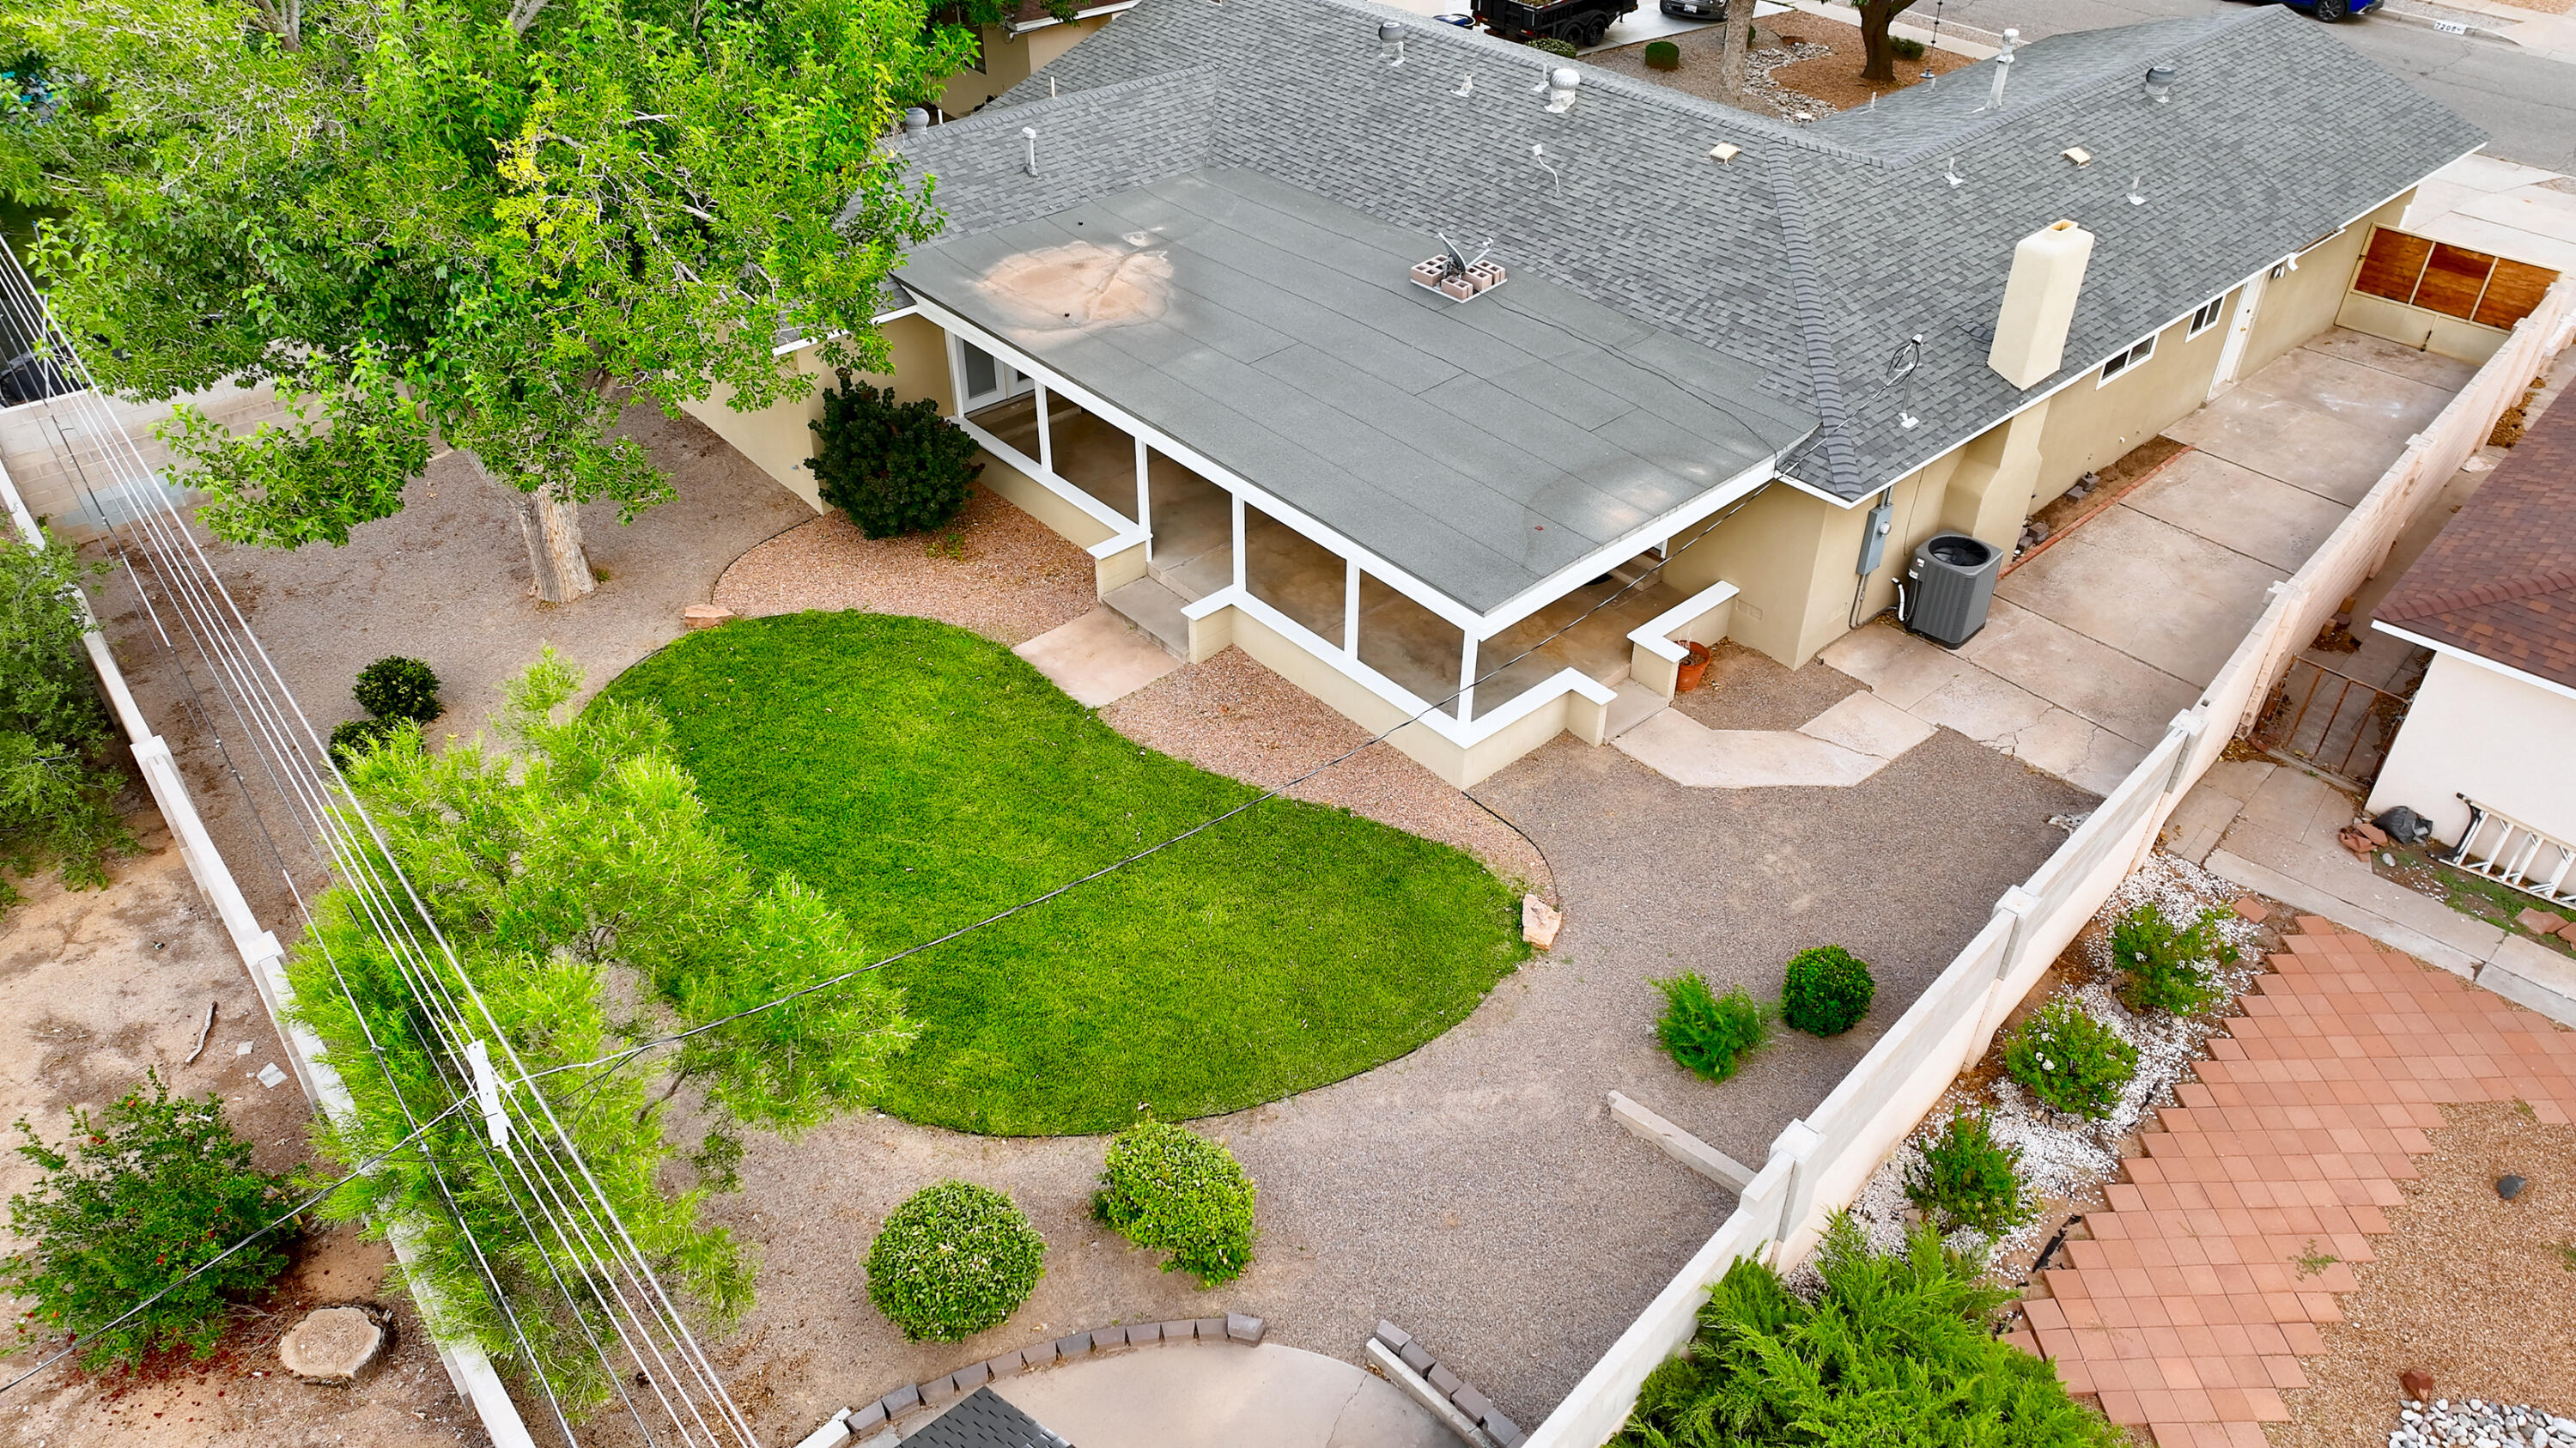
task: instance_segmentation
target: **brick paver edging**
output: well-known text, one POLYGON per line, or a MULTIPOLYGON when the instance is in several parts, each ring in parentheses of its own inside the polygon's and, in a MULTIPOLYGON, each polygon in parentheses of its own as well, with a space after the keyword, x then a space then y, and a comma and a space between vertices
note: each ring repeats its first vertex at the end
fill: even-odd
POLYGON ((862 1439, 914 1411, 941 1406, 994 1380, 1126 1348, 1198 1341, 1259 1345, 1266 1332, 1266 1323, 1260 1318, 1234 1312, 1222 1317, 1104 1327, 1016 1350, 958 1370, 940 1378, 900 1388, 849 1412, 843 1421, 848 1434, 862 1439))
POLYGON ((1456 1409, 1503 1448, 1519 1448, 1527 1433, 1463 1378, 1437 1360, 1418 1340, 1388 1321, 1379 1320, 1372 1337, 1427 1382, 1456 1409))
POLYGON ((2576 1118, 2576 1036, 2500 997, 2316 917, 2304 917, 2222 1035, 2122 1168, 2126 1180, 2106 1187, 2109 1208, 2085 1216, 2091 1239, 2067 1243, 2070 1266, 2041 1273, 2047 1295, 2026 1297, 2016 1343, 2053 1359, 2070 1391, 2095 1394, 2112 1422, 2150 1427, 2157 1448, 2267 1448, 2260 1422, 2289 1420, 2280 1391, 2307 1385, 2297 1357, 2324 1350, 2318 1325, 2342 1319, 2336 1294, 2356 1287, 2349 1264, 2371 1260, 2369 1237, 2390 1231, 2383 1211, 2406 1200, 2397 1183, 2417 1176, 2410 1157, 2431 1149, 2424 1132, 2443 1124, 2441 1105, 2522 1099, 2543 1123, 2576 1118))

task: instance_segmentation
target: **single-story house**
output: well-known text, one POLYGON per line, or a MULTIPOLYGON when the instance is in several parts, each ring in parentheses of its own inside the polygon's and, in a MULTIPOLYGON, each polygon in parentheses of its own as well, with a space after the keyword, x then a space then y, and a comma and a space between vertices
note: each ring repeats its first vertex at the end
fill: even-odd
POLYGON ((2370 795, 2373 814, 2404 804, 2428 819, 2440 841, 2469 845, 2476 859, 2496 858, 2517 879, 2566 903, 2576 903, 2576 685, 2576 541, 2568 527, 2576 512, 2576 407, 2559 400, 2529 431, 2398 581, 2374 613, 2372 626, 2434 653, 2370 795))
MULTIPOLYGON (((2375 228, 2396 226, 2418 181, 2481 144, 2481 133, 2300 17, 2268 8, 2059 36, 1809 125, 1775 120, 1356 0, 1275 0, 1253 12, 1204 0, 1143 0, 972 115, 891 141, 936 184, 947 227, 897 272, 904 294, 883 319, 899 393, 934 398, 985 445, 988 484, 1092 552, 1109 603, 1193 659, 1235 644, 1460 785, 1475 782, 1563 730, 1598 743, 1623 682, 1670 696, 1680 640, 1732 639, 1794 666, 1894 599, 1912 547, 1941 530, 1969 533, 2008 552, 2034 509, 2334 321, 2375 228), (2370 116, 2368 126, 2316 126, 2315 116, 2370 116)), ((710 402, 697 414, 802 495, 811 404, 737 416, 710 402)))

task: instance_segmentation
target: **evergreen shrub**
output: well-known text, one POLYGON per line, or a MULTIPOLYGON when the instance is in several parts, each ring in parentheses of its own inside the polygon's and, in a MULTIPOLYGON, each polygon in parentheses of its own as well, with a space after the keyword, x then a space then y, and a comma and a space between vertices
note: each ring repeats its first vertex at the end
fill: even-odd
POLYGON ((2138 1050, 2065 996, 2050 1001, 2021 1024, 2007 1041, 2004 1062, 2007 1073, 2055 1110, 2095 1118, 2107 1116, 2134 1075, 2138 1050))
POLYGON ((1578 47, 1569 42, 1552 37, 1541 37, 1527 42, 1529 47, 1542 53, 1565 59, 1576 59, 1579 55, 1578 47))
POLYGON ((871 1247, 866 1264, 870 1300, 910 1340, 957 1341, 1002 1323, 1027 1300, 1043 1273, 1044 1241, 1009 1196, 985 1186, 949 1178, 916 1192, 891 1214, 871 1247))
POLYGON ((2039 1207, 2025 1191, 2019 1175, 2021 1150, 1995 1141, 1987 1113, 1959 1111, 1921 1147, 1920 1160, 1906 1170, 1904 1188, 1907 1198, 1945 1233, 1966 1228, 1995 1238, 2031 1220, 2039 1207))
POLYGON ((1679 47, 1671 41, 1654 41, 1647 44, 1643 53, 1643 63, 1650 68, 1668 71, 1678 69, 1681 63, 1679 47))
POLYGON ((357 703, 381 721, 407 721, 426 726, 444 712, 439 697, 439 681, 429 665, 419 660, 395 655, 377 660, 360 671, 352 691, 357 703))
POLYGON ((1830 945, 1805 949, 1790 959, 1785 970, 1783 990, 1783 1017, 1789 1026, 1821 1037, 1842 1034, 1864 1017, 1874 997, 1874 980, 1867 965, 1839 946, 1830 945))
POLYGON ((1252 1262, 1256 1185, 1224 1147, 1178 1125, 1147 1121, 1125 1130, 1110 1142, 1094 1207, 1095 1216, 1141 1248, 1169 1253, 1163 1269, 1191 1271, 1204 1289, 1235 1279, 1252 1262))
POLYGON ((2128 977, 2122 996, 2133 1008, 2190 1014, 2215 1004, 2220 994, 2209 978, 2213 969, 2235 961, 2237 952, 2218 930, 2229 912, 2213 907, 2200 911, 2188 925, 2176 928, 2155 901, 2145 901, 2122 915, 2114 925, 2111 949, 2114 962, 2128 977))
POLYGON ((940 529, 954 519, 968 500, 970 485, 982 470, 977 443, 926 398, 898 404, 894 391, 855 381, 845 369, 838 374, 838 386, 823 393, 823 417, 809 424, 817 437, 818 455, 807 459, 824 502, 841 510, 871 539, 940 529))
POLYGON ((1707 1080, 1722 1081, 1734 1075, 1745 1058, 1768 1042, 1770 1021, 1765 1008, 1739 985, 1718 996, 1697 973, 1687 972, 1677 977, 1654 982, 1667 1001, 1657 1028, 1658 1041, 1676 1062, 1707 1080))

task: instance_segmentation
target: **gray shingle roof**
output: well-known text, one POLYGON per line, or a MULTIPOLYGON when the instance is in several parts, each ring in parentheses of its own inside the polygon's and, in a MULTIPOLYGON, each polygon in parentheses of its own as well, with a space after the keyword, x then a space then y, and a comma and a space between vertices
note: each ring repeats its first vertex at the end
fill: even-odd
MULTIPOLYGON (((1383 225, 1348 207, 1243 168, 1204 169, 916 251, 900 273, 903 284, 1364 546, 1475 611, 1489 612, 1598 549, 1781 455, 1813 432, 1815 419, 1760 393, 1758 373, 1538 278, 1516 279, 1462 304, 1413 284, 1407 269, 1440 249, 1436 238, 1383 225), (1128 267, 1116 308, 1061 313, 994 279, 997 265, 1033 254, 1068 260, 1103 280, 1128 267)), ((1096 284, 1056 305, 1102 294, 1096 284)))
POLYGON ((981 1387, 905 1437, 903 1441, 912 1448, 1074 1448, 1066 1440, 1050 1431, 988 1387, 981 1387))
POLYGON ((2052 38, 2022 49, 2001 111, 1979 111, 1989 88, 1984 64, 1803 129, 1589 66, 1571 112, 1550 117, 1530 90, 1546 59, 1523 47, 1352 0, 1273 0, 1254 10, 1202 0, 1146 0, 975 116, 901 143, 912 163, 938 176, 952 237, 1013 223, 1201 166, 1245 168, 1296 185, 1402 230, 1495 237, 1497 260, 1751 368, 1765 394, 1828 423, 1786 466, 1798 478, 1846 499, 1864 498, 2280 257, 2309 246, 2481 143, 2483 135, 2300 15, 2274 7, 2052 38), (2063 216, 2098 236, 2060 377, 2016 390, 1985 365, 1986 343, 2017 239, 2063 216), (1906 396, 1884 383, 1886 356, 1915 331, 1928 338, 1906 396), (1375 33, 1384 18, 1414 24, 1404 67, 1388 66, 1375 33), (2181 70, 2171 104, 2147 101, 2138 82, 2151 62, 2181 70), (1020 176, 1023 124, 1040 128, 1044 176, 1020 176), (1708 159, 1720 140, 1745 148, 1733 165, 1708 159), (2059 154, 2079 144, 2097 159, 2080 169, 2059 154), (1544 144, 1563 194, 1530 155, 1544 144), (1900 401, 1923 425, 1899 429, 1900 401), (1965 186, 1942 180, 1953 155, 1965 186), (2146 204, 2124 199, 2135 176, 2146 204))

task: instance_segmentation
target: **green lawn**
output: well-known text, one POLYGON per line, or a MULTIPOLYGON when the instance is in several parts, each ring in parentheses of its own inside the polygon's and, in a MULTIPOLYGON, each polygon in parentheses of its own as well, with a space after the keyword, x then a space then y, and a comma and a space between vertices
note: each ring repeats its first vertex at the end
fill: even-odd
MULTIPOLYGON (((925 1034, 897 1064, 884 1109, 911 1120, 996 1135, 1084 1133, 1121 1128, 1147 1110, 1168 1121, 1230 1111, 1331 1082, 1405 1053, 1459 1021, 1524 953, 1513 894, 1471 856, 1335 809, 1274 799, 1153 857, 1026 913, 888 968, 925 1034)), ((790 872, 833 898, 873 954, 923 941, 1088 872, 1254 796, 1251 788, 1126 741, 1006 649, 964 630, 920 619, 854 612, 742 620, 683 638, 614 681, 610 696, 660 705, 713 816, 764 873, 790 872)))

